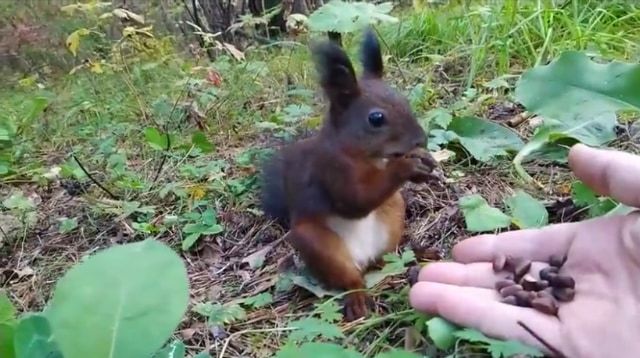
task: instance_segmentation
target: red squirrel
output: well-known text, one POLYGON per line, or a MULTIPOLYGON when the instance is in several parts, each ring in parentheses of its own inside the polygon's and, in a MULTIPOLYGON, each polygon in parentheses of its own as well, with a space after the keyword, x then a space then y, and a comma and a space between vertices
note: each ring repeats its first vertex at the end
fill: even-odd
POLYGON ((299 254, 312 274, 328 288, 348 291, 357 290, 346 295, 344 301, 344 317, 350 321, 367 315, 373 302, 365 291, 364 275, 369 268, 381 265, 383 254, 396 250, 404 234, 405 203, 399 189, 408 181, 419 183, 438 179, 433 172, 437 163, 426 150, 427 135, 418 123, 407 99, 386 84, 383 78, 383 62, 379 42, 372 30, 366 29, 361 47, 362 75, 357 79, 351 60, 340 46, 330 41, 311 45, 321 86, 330 103, 320 131, 316 135, 290 144, 272 157, 262 169, 262 187, 261 202, 264 213, 290 229, 284 238, 299 254))

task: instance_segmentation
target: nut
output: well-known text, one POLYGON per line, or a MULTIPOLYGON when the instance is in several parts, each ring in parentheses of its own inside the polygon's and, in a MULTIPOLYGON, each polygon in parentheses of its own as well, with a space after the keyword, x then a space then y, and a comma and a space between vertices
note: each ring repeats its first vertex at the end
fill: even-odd
POLYGON ((539 274, 541 279, 549 281, 550 277, 550 274, 557 274, 559 270, 557 267, 550 266, 541 270, 539 274))
POLYGON ((522 291, 523 291, 523 287, 521 285, 517 284, 513 284, 513 285, 502 288, 499 292, 502 297, 505 297, 513 295, 517 292, 522 291))
POLYGON ((549 259, 549 265, 555 267, 560 268, 566 262, 567 258, 566 256, 560 255, 551 255, 549 259))
POLYGON ((521 280, 520 279, 520 284, 521 284, 524 290, 531 291, 537 291, 538 283, 538 282, 533 276, 529 274, 525 274, 521 280))
POLYGON ((502 303, 512 305, 517 305, 517 300, 515 296, 506 296, 508 297, 504 297, 501 301, 502 303))
POLYGON ((531 301, 531 306, 538 311, 546 314, 553 315, 557 315, 558 310, 558 306, 551 296, 547 296, 545 297, 537 297, 531 301))
POLYGON ((522 290, 517 292, 514 295, 516 299, 517 303, 518 306, 525 307, 531 307, 531 300, 532 298, 527 291, 522 290))
POLYGON ((515 266, 513 272, 517 282, 521 278, 526 274, 528 273, 531 267, 531 261, 529 260, 521 259, 523 260, 519 260, 515 266))
POLYGON ((495 283, 495 287, 497 291, 499 291, 506 287, 511 286, 516 284, 513 280, 509 280, 505 279, 504 280, 500 280, 495 283))
POLYGON ((572 301, 575 295, 575 290, 572 288, 553 288, 552 293, 553 295, 558 301, 563 302, 567 302, 572 301))

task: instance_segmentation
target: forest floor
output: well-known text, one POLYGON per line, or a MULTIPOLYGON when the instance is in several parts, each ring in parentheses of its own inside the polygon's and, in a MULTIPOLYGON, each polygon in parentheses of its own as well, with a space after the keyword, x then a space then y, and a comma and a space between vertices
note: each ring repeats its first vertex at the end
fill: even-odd
MULTIPOLYGON (((445 355, 423 338, 420 317, 407 305, 409 267, 430 262, 407 259, 403 271, 386 277, 370 290, 378 306, 375 316, 348 324, 332 317, 340 312, 331 295, 302 274, 288 274, 299 265, 291 248, 282 240, 284 229, 265 219, 257 204, 258 168, 265 155, 289 139, 314 132, 325 110, 305 43, 297 45, 257 46, 246 51, 243 61, 227 55, 211 63, 178 53, 112 63, 99 72, 87 68, 54 80, 37 78, 0 92, 0 107, 9 109, 6 118, 19 118, 20 133, 13 139, 12 151, 17 159, 0 185, 4 209, 0 213, 0 284, 21 312, 43 309, 59 276, 86 256, 113 245, 149 238, 165 241, 179 252, 189 270, 190 308, 176 334, 193 353, 206 349, 214 357, 269 357, 285 342, 290 322, 313 315, 338 326, 344 334, 339 343, 355 347, 367 357, 394 346, 415 349, 431 356, 445 355), (166 131, 173 135, 169 151, 164 148, 166 131)), ((463 15, 455 9, 438 14, 415 13, 400 15, 408 29, 384 28, 386 78, 411 98, 422 121, 437 107, 454 116, 478 116, 510 129, 526 142, 540 120, 526 114, 512 93, 519 74, 537 63, 544 64, 564 50, 597 46, 612 59, 637 59, 638 30, 620 33, 620 26, 630 28, 640 21, 640 9, 622 20, 612 15, 597 22, 576 9, 553 10, 556 18, 533 8, 520 9, 517 17, 539 16, 541 23, 520 23, 532 38, 529 51, 517 43, 522 36, 500 18, 502 8, 494 6, 493 28, 482 38, 484 15, 463 15), (513 51, 505 55, 499 41, 511 35, 513 51), (556 33, 544 42, 545 30, 554 28, 556 33), (571 31, 571 26, 584 30, 579 37, 571 31), (573 24, 556 19, 565 15, 573 24), (610 42, 611 33, 622 39, 610 42)), ((454 143, 437 149, 447 181, 442 187, 406 184, 406 244, 398 250, 399 257, 409 248, 418 256, 425 249, 437 251, 443 260, 449 258, 452 245, 470 236, 459 206, 460 197, 478 193, 492 206, 504 208, 503 200, 520 188, 543 202, 549 214, 549 224, 584 219, 587 211, 575 205, 570 194, 573 178, 565 163, 527 161, 525 169, 540 185, 526 184, 518 177, 509 158, 485 163, 474 159, 462 145, 454 143)), ((610 146, 638 153, 633 122, 620 122, 610 146)), ((357 38, 347 38, 346 46, 356 60, 357 38)), ((459 350, 457 357, 480 352, 459 350)))

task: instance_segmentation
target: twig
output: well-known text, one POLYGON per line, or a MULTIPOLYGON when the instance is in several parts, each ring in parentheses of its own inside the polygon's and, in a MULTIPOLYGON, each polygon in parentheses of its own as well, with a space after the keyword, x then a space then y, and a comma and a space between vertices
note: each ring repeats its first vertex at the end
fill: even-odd
POLYGON ((521 321, 517 321, 517 324, 520 326, 538 341, 552 353, 557 357, 560 358, 567 358, 567 356, 563 354, 560 350, 556 348, 536 333, 529 327, 524 323, 521 321))
POLYGON ((72 154, 73 159, 74 159, 80 168, 90 180, 94 183, 102 190, 106 193, 114 200, 120 200, 120 198, 119 197, 115 195, 105 187, 90 174, 74 154, 72 154))

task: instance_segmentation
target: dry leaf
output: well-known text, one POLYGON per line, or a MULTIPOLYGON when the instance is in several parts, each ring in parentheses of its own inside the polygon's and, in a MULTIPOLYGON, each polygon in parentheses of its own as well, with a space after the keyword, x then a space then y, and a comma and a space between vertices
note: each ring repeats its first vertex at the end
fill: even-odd
POLYGON ((260 268, 263 264, 267 254, 273 247, 272 245, 268 245, 257 251, 242 259, 241 263, 247 263, 253 269, 260 268))
POLYGON ((212 243, 205 243, 201 250, 200 258, 206 265, 212 266, 219 262, 222 256, 222 252, 219 246, 212 243))
POLYGON ((183 341, 188 341, 193 337, 197 330, 193 328, 188 328, 180 331, 180 334, 183 341))
POLYGON ((239 50, 233 45, 228 43, 222 42, 221 44, 236 60, 240 61, 244 61, 245 57, 244 53, 239 50))
POLYGON ((435 152, 432 152, 431 154, 436 162, 443 162, 455 156, 455 154, 452 150, 443 149, 435 152))
POLYGON ((25 266, 25 267, 19 270, 15 270, 15 272, 18 276, 18 278, 22 278, 26 276, 30 276, 34 275, 35 271, 30 267, 29 266, 25 266))
POLYGON ((243 270, 238 270, 236 273, 242 278, 243 282, 247 282, 251 280, 251 274, 249 271, 243 270))
POLYGON ((140 15, 134 13, 128 10, 120 8, 116 9, 114 9, 112 13, 117 17, 123 20, 130 20, 137 23, 137 24, 142 25, 145 23, 144 17, 140 15))

